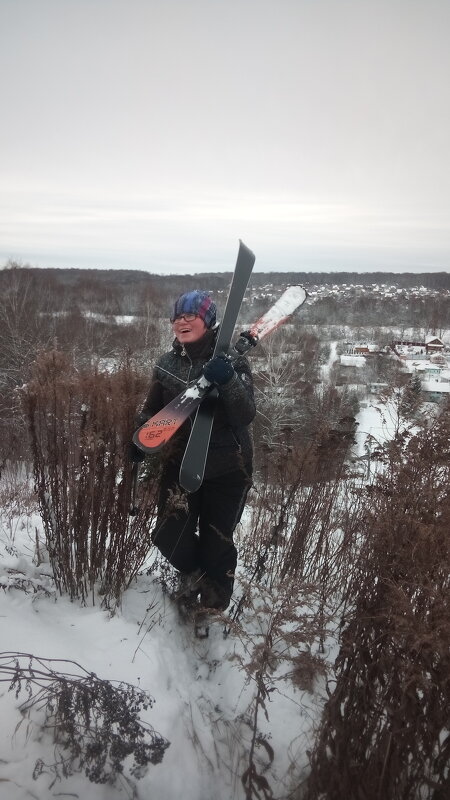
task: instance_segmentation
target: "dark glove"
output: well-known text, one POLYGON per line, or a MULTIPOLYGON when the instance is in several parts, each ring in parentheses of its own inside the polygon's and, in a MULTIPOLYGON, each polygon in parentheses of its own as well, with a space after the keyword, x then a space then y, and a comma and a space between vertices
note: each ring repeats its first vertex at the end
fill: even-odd
POLYGON ((141 463, 146 457, 144 452, 133 443, 135 442, 130 442, 127 446, 127 459, 133 463, 141 463))
POLYGON ((234 375, 234 370, 230 358, 224 354, 221 354, 216 356, 206 363, 203 372, 204 376, 210 383, 214 383, 218 385, 222 385, 228 383, 234 375))

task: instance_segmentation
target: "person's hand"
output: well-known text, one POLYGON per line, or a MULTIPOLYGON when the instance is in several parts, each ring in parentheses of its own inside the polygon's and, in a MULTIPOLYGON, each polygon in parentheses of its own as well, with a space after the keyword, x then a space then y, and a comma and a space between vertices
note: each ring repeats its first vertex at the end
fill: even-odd
POLYGON ((206 363, 203 372, 204 376, 210 383, 214 383, 217 385, 224 385, 230 381, 234 374, 234 369, 230 359, 224 354, 219 354, 206 363))

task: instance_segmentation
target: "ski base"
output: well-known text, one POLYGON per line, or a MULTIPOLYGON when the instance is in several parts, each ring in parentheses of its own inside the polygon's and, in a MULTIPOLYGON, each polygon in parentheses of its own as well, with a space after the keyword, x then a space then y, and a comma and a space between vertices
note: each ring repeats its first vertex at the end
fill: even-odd
MULTIPOLYGON (((215 388, 200 407, 194 420, 191 432, 180 467, 179 482, 182 487, 190 493, 197 491, 202 484, 213 423, 216 403, 218 394, 215 388)), ((233 333, 244 295, 248 285, 255 261, 255 254, 241 241, 236 264, 222 320, 219 329, 213 356, 228 352, 233 333)))

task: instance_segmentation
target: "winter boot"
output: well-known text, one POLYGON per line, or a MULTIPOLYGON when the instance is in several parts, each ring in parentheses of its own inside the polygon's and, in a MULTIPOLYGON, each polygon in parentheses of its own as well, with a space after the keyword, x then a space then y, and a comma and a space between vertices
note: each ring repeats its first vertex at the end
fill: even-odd
POLYGON ((222 611, 226 609, 230 602, 230 598, 225 588, 216 581, 205 575, 200 582, 200 605, 203 609, 207 609, 213 611, 222 611))
POLYGON ((176 594, 176 599, 181 612, 186 615, 198 606, 198 598, 201 588, 202 571, 199 569, 191 573, 180 572, 179 577, 178 588, 176 594))
POLYGON ((195 636, 201 639, 208 638, 210 625, 215 620, 220 620, 220 615, 227 607, 230 601, 230 592, 223 586, 216 581, 205 575, 200 582, 200 602, 194 616, 194 626, 195 636))

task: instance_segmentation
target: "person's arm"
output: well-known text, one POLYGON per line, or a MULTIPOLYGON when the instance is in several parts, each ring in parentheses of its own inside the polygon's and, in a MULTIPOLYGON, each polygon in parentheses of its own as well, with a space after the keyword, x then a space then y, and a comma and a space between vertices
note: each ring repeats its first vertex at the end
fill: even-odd
POLYGON ((253 382, 250 368, 247 358, 241 357, 232 362, 226 357, 220 355, 215 357, 205 365, 204 372, 205 377, 216 385, 219 392, 219 396, 233 425, 248 425, 254 419, 256 412, 253 390, 253 382))

